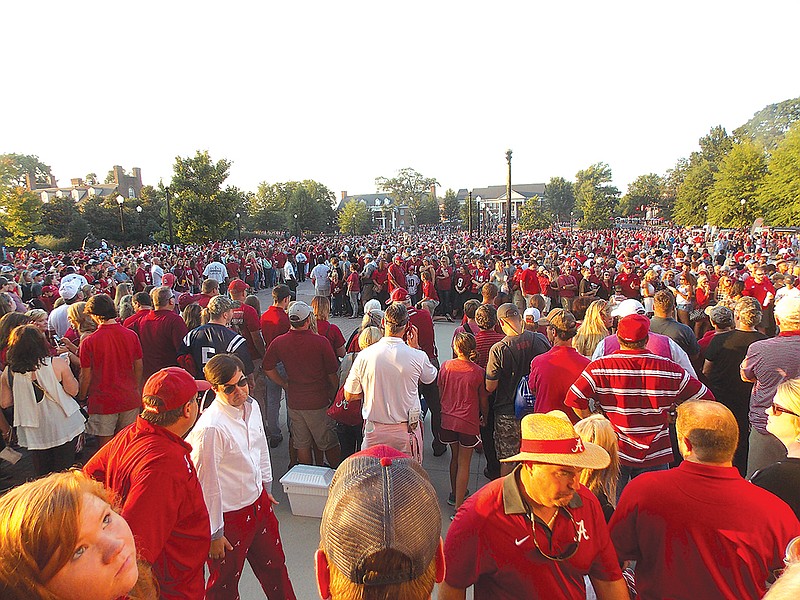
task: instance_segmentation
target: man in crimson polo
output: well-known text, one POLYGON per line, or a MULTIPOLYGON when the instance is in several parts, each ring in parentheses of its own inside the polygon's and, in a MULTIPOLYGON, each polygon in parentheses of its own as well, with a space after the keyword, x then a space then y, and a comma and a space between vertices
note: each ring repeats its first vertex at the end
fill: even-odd
POLYGON ((150 564, 159 583, 161 597, 168 600, 189 599, 201 600, 204 596, 204 563, 210 548, 210 524, 205 502, 195 469, 190 457, 191 447, 182 439, 195 423, 199 409, 196 394, 212 387, 207 382, 194 380, 186 371, 177 367, 171 367, 159 371, 149 378, 143 389, 143 411, 134 424, 123 430, 84 466, 85 474, 99 481, 120 497, 122 515, 133 531, 139 555, 150 564))
POLYGON ((634 264, 631 262, 625 262, 622 268, 622 272, 618 274, 614 282, 615 285, 620 285, 626 298, 639 299, 641 295, 640 286, 642 282, 634 270, 634 264))
POLYGON ((763 598, 767 582, 774 570, 783 567, 783 553, 789 541, 800 533, 800 523, 790 507, 772 494, 744 480, 732 463, 738 439, 738 423, 729 409, 720 403, 700 400, 687 402, 678 407, 677 430, 680 451, 684 458, 679 467, 664 472, 644 474, 628 484, 610 522, 611 537, 620 559, 636 561, 635 576, 640 600, 668 598, 716 598, 734 600, 763 598))
POLYGON ((97 330, 81 342, 80 357, 80 382, 79 399, 87 399, 89 418, 86 432, 96 436, 101 447, 119 431, 133 422, 141 407, 142 364, 142 347, 135 333, 119 324, 116 319, 116 311, 113 300, 106 294, 91 296, 85 307, 85 311, 98 326, 97 330))
POLYGON ((334 421, 327 415, 327 410, 338 388, 338 360, 329 341, 310 329, 311 308, 303 302, 297 301, 290 307, 288 313, 291 329, 271 342, 264 357, 263 368, 268 377, 286 391, 292 445, 297 450, 297 460, 302 464, 313 464, 312 448, 316 447, 325 453, 328 464, 335 468, 340 461, 340 449, 334 421), (278 363, 283 363, 286 375, 281 375, 277 370, 278 363))
POLYGON ((583 576, 588 575, 599 600, 627 600, 628 594, 598 499, 578 479, 582 468, 605 469, 611 460, 602 447, 581 440, 564 413, 554 411, 546 414, 533 414, 523 417, 521 452, 504 460, 521 463, 509 475, 491 482, 466 500, 457 513, 446 537, 444 548, 446 572, 438 594, 439 600, 463 600, 469 587, 474 586, 474 600, 516 600, 529 598, 583 600, 587 597, 583 576))
POLYGON ((167 367, 178 366, 177 358, 183 337, 188 333, 188 329, 183 319, 175 311, 175 299, 172 291, 169 287, 163 286, 152 289, 151 295, 153 310, 149 311, 130 327, 138 336, 143 349, 143 378, 148 378, 157 371, 167 367))
POLYGON ((133 279, 135 292, 143 292, 147 286, 152 285, 152 276, 150 271, 147 267, 146 261, 143 259, 137 260, 137 269, 133 279))
MULTIPOLYGON (((286 333, 291 329, 286 309, 291 301, 291 290, 285 284, 279 284, 272 289, 272 304, 260 317, 261 332, 265 348, 267 348, 275 338, 286 333)), ((266 408, 265 415, 266 425, 265 429, 270 447, 275 448, 284 440, 281 432, 279 418, 283 389, 277 384, 267 377, 266 382, 266 408)), ((275 366, 279 374, 285 377, 286 373, 283 364, 279 363, 275 366)))
POLYGON ((388 293, 391 294, 396 289, 405 289, 406 285, 406 272, 402 258, 399 254, 395 254, 392 263, 388 268, 388 293))
POLYGON ((524 269, 519 277, 520 288, 525 301, 525 307, 527 308, 529 300, 533 295, 541 293, 539 281, 537 273, 537 266, 535 262, 533 262, 525 269, 524 269))

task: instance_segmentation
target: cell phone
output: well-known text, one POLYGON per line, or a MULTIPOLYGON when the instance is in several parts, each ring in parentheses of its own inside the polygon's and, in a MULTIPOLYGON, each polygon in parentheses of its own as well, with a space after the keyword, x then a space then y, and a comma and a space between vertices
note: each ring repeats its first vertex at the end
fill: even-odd
POLYGON ((53 333, 52 337, 54 346, 58 346, 61 345, 61 339, 57 334, 53 333))

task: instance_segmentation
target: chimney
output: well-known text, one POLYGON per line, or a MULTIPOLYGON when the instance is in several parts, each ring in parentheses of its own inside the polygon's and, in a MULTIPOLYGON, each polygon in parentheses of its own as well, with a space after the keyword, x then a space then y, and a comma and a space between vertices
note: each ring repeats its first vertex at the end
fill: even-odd
POLYGON ((69 181, 71 181, 71 186, 74 188, 83 186, 83 179, 81 178, 73 178, 69 181))
POLYGON ((31 191, 35 189, 35 182, 30 172, 26 172, 25 175, 25 181, 27 190, 31 191))
POLYGON ((124 176, 124 169, 118 165, 114 165, 113 169, 114 177, 114 183, 118 186, 120 185, 124 176))
POLYGON ((57 181, 54 175, 51 174, 49 178, 50 180, 50 186, 56 188, 54 187, 58 187, 57 185, 57 181))
POLYGON ((141 169, 137 167, 133 167, 135 168, 132 168, 132 177, 138 181, 136 182, 138 182, 140 186, 142 182, 141 175, 141 169))
POLYGON ((430 191, 431 197, 435 199, 436 197, 436 184, 431 184, 430 191))
POLYGON ((347 195, 347 191, 341 191, 341 198, 343 202, 346 199, 347 195))

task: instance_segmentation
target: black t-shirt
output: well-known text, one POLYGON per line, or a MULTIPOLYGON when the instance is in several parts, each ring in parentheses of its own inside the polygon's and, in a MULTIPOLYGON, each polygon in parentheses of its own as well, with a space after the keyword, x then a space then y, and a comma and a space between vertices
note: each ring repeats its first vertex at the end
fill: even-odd
POLYGON ((699 354, 700 350, 694 331, 689 327, 672 319, 667 319, 660 317, 653 317, 651 320, 650 330, 655 333, 665 335, 674 341, 691 357, 699 354))
POLYGON ((751 478, 752 483, 772 493, 788 504, 800 520, 800 458, 787 458, 756 472, 751 478))
POLYGON ((757 331, 745 331, 735 330, 730 332, 717 333, 711 340, 705 354, 705 359, 713 363, 713 368, 708 375, 709 386, 716 399, 730 408, 738 418, 743 417, 747 420, 752 383, 742 381, 740 375, 740 366, 746 355, 749 346, 754 342, 767 339, 765 335, 757 331))
POLYGON ((498 386, 495 394, 494 413, 504 415, 515 415, 514 403, 516 388, 523 375, 527 375, 530 370, 530 364, 533 358, 550 350, 550 344, 542 334, 529 331, 525 331, 519 335, 512 337, 507 336, 502 340, 494 344, 490 350, 486 373, 486 378, 490 380, 498 380, 498 386))

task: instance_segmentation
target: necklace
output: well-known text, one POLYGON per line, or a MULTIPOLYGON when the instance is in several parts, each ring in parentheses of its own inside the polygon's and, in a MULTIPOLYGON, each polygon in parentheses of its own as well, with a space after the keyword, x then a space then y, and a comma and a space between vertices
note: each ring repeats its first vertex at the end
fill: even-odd
POLYGON ((548 521, 547 524, 548 528, 552 531, 554 523, 558 514, 558 508, 556 508, 556 510, 548 521))

